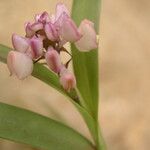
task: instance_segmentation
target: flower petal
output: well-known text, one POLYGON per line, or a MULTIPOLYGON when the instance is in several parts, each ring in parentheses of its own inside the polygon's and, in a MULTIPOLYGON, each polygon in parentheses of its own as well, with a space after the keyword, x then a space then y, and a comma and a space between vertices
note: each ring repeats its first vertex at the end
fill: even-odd
POLYGON ((41 38, 33 37, 30 41, 31 51, 32 55, 31 53, 33 59, 40 58, 38 57, 42 56, 43 52, 43 42, 41 38))
POLYGON ((8 54, 7 58, 7 62, 8 68, 11 74, 12 74, 16 75, 19 79, 23 79, 30 75, 32 72, 33 68, 33 64, 32 59, 25 54, 15 51, 10 51, 8 54))
POLYGON ((30 38, 30 37, 34 36, 35 32, 36 31, 33 31, 31 27, 31 23, 29 22, 25 24, 26 37, 30 38))
POLYGON ((50 19, 49 15, 45 10, 44 12, 36 15, 35 17, 35 21, 38 22, 45 24, 45 23, 50 21, 50 19))
POLYGON ((81 51, 89 51, 93 49, 96 49, 98 46, 96 35, 96 33, 94 29, 94 25, 93 22, 92 22, 88 20, 83 20, 80 25, 79 28, 79 32, 83 35, 81 39, 75 43, 76 47, 81 51))
POLYGON ((65 40, 70 42, 74 42, 80 39, 82 36, 78 30, 77 26, 76 25, 72 19, 64 13, 62 17, 63 19, 62 18, 62 23, 60 29, 60 34, 61 38, 65 40))
POLYGON ((34 36, 36 32, 43 29, 43 24, 41 22, 37 22, 31 23, 29 22, 25 24, 26 37, 30 38, 34 36))
POLYGON ((63 88, 69 92, 71 89, 75 88, 76 84, 76 80, 74 74, 70 72, 64 67, 62 67, 60 73, 60 83, 63 87, 63 88))
POLYGON ((50 69, 56 73, 59 73, 61 65, 60 54, 59 56, 58 52, 51 47, 49 47, 47 53, 46 51, 45 58, 47 63, 50 69))
POLYGON ((13 34, 12 37, 12 42, 14 49, 20 52, 25 53, 28 48, 29 48, 29 44, 27 39, 16 34, 13 34))
POLYGON ((43 24, 39 22, 36 22, 31 25, 31 29, 35 32, 36 32, 43 29, 43 24))
POLYGON ((56 20, 55 19, 55 15, 53 13, 50 17, 50 22, 54 24, 56 20))
POLYGON ((56 16, 55 21, 64 13, 66 13, 69 17, 70 15, 70 14, 68 10, 64 4, 62 3, 58 3, 56 7, 56 16))
POLYGON ((49 24, 48 22, 45 26, 45 32, 46 34, 48 39, 52 41, 55 41, 59 39, 58 32, 54 24, 53 24, 49 22, 49 24))

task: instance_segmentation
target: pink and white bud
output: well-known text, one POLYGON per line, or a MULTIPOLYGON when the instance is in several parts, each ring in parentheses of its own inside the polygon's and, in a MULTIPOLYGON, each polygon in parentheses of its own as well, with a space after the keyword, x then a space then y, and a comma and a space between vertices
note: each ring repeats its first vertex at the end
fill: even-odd
POLYGON ((31 29, 35 32, 36 32, 43 29, 43 24, 39 22, 35 22, 37 23, 33 23, 31 26, 31 29))
POLYGON ((45 32, 47 36, 48 39, 52 41, 55 41, 59 40, 58 30, 57 29, 55 25, 49 22, 49 24, 48 22, 45 26, 45 32))
POLYGON ((70 72, 63 66, 61 69, 60 74, 60 83, 63 87, 65 90, 69 92, 71 89, 75 88, 76 84, 76 80, 74 74, 70 72))
POLYGON ((8 54, 7 58, 7 62, 8 68, 10 72, 11 75, 16 75, 19 79, 23 79, 25 78, 31 74, 33 70, 33 63, 31 58, 26 55, 26 54, 15 51, 10 51, 8 54))
POLYGON ((49 47, 47 53, 46 51, 45 57, 47 64, 51 70, 55 72, 55 73, 59 73, 60 72, 61 64, 60 56, 56 50, 55 50, 51 47, 49 47))
POLYGON ((59 30, 61 38, 65 40, 70 42, 74 42, 80 39, 82 36, 78 30, 77 26, 76 25, 72 19, 67 15, 64 13, 63 12, 62 18, 60 18, 62 22, 61 21, 60 32, 59 30))
POLYGON ((65 13, 69 16, 70 16, 70 14, 68 10, 64 4, 62 3, 58 3, 56 6, 56 12, 55 21, 59 19, 62 14, 65 13))
POLYGON ((49 15, 45 10, 45 12, 38 14, 35 16, 35 21, 38 22, 45 24, 45 23, 50 21, 50 19, 49 15))
POLYGON ((29 43, 27 39, 16 34, 13 34, 12 37, 12 42, 14 49, 20 52, 25 53, 29 47, 29 43))
POLYGON ((34 36, 35 32, 33 31, 31 27, 31 23, 29 22, 25 24, 26 37, 30 38, 30 37, 34 36))
POLYGON ((82 38, 75 43, 76 47, 81 51, 89 51, 93 49, 96 49, 98 46, 96 35, 96 33, 94 27, 94 23, 90 21, 85 19, 85 20, 82 21, 79 27, 79 32, 83 35, 82 38))
POLYGON ((29 22, 25 24, 26 37, 30 38, 34 36, 36 32, 43 29, 43 24, 39 22, 36 22, 32 24, 29 22))
POLYGON ((28 50, 28 56, 29 54, 32 59, 36 59, 43 55, 43 42, 41 38, 38 38, 34 36, 31 40, 30 38, 30 48, 31 48, 29 52, 28 50))

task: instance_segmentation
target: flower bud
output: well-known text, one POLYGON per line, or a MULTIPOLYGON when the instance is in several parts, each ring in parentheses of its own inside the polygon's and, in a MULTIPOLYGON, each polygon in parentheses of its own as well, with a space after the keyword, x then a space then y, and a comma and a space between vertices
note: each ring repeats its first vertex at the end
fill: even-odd
POLYGON ((49 47, 47 53, 46 51, 45 57, 47 64, 51 70, 55 72, 55 73, 59 73, 60 71, 61 63, 60 56, 56 50, 55 50, 51 47, 49 47))
POLYGON ((23 79, 30 75, 32 73, 33 67, 33 63, 31 58, 26 55, 26 54, 15 51, 10 51, 8 54, 7 58, 7 62, 8 68, 10 72, 11 75, 13 75, 13 74, 17 76, 19 79, 23 79))
POLYGON ((60 18, 61 22, 60 25, 61 23, 60 30, 60 34, 61 38, 65 40, 70 42, 74 42, 80 39, 82 36, 78 30, 77 26, 76 25, 72 19, 65 13, 64 12, 62 16, 61 17, 63 18, 60 18))
POLYGON ((43 29, 43 24, 39 22, 36 22, 32 24, 29 22, 27 24, 26 22, 25 29, 26 33, 26 37, 30 37, 29 38, 34 36, 36 32, 43 29))
POLYGON ((53 24, 49 22, 49 24, 48 22, 45 26, 45 32, 47 36, 48 39, 52 41, 55 41, 59 39, 58 31, 57 30, 54 24, 53 24))
POLYGON ((71 89, 75 88, 76 84, 76 80, 74 74, 70 72, 63 66, 61 69, 60 74, 60 83, 63 87, 65 90, 69 92, 71 89))
POLYGON ((30 39, 30 44, 31 48, 30 46, 31 50, 28 54, 34 59, 39 58, 41 55, 42 57, 43 51, 43 42, 41 38, 33 37, 34 38, 30 39), (29 54, 30 53, 32 54, 29 54))
POLYGON ((81 39, 75 43, 76 47, 81 51, 89 51, 93 49, 96 49, 98 46, 96 35, 96 33, 94 29, 94 25, 93 22, 92 22, 88 20, 83 20, 80 25, 79 28, 79 32, 83 35, 81 39))
POLYGON ((16 34, 13 34, 12 37, 12 42, 14 49, 20 52, 25 53, 29 47, 29 43, 27 39, 16 34))
POLYGON ((31 25, 31 29, 35 32, 43 29, 43 24, 39 22, 36 22, 31 25))
POLYGON ((34 36, 35 32, 33 31, 31 27, 31 23, 29 22, 25 24, 26 37, 29 37, 27 38, 34 36))
POLYGON ((50 19, 49 15, 45 10, 45 12, 38 14, 35 16, 35 21, 38 22, 45 24, 45 23, 50 21, 50 19))

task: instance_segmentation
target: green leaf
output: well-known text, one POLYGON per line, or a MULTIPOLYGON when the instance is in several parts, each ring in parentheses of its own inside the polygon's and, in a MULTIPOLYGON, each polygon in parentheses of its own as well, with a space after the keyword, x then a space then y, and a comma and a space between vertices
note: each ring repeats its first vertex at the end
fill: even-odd
MULTIPOLYGON (((34 70, 32 75, 37 78, 49 85, 53 87, 59 91, 60 92, 67 96, 69 99, 75 106, 83 117, 88 126, 89 129, 93 137, 95 138, 97 134, 96 130, 96 126, 94 120, 88 112, 77 103, 73 100, 75 93, 69 93, 69 94, 64 91, 61 86, 60 86, 58 77, 52 72, 48 69, 42 65, 40 64, 36 64, 34 68, 34 70)), ((8 55, 8 53, 11 49, 5 46, 0 44, 0 61, 6 63, 7 53, 8 55)))
MULTIPOLYGON (((99 84, 98 76, 99 78, 98 69, 98 50, 96 49, 89 52, 79 52, 77 48, 72 44, 73 64, 73 66, 77 81, 77 86, 79 90, 82 97, 86 103, 86 106, 88 110, 95 119, 97 120, 98 110, 98 82, 99 84)), ((84 19, 88 19, 94 22, 97 33, 98 33, 99 24, 100 4, 100 0, 74 0, 73 3, 72 16, 76 23, 79 25, 82 20, 84 19)))
POLYGON ((77 132, 70 128, 58 122, 51 119, 35 113, 30 111, 6 104, 2 103, 0 103, 0 137, 6 139, 21 143, 28 144, 34 147, 40 148, 44 150, 94 150, 94 148, 91 143, 77 132))
MULTIPOLYGON (((85 105, 83 105, 90 114, 94 120, 94 123, 92 124, 95 128, 94 132, 90 129, 90 125, 88 122, 87 124, 95 141, 98 150, 105 150, 106 148, 105 143, 101 134, 100 129, 98 122, 98 112, 99 92, 99 74, 98 67, 99 69, 98 62, 98 49, 93 50, 89 52, 81 52, 76 48, 74 44, 72 44, 71 47, 73 58, 73 67, 74 71, 77 81, 77 87, 83 100, 85 105)), ((83 19, 88 19, 94 22, 97 33, 98 34, 99 27, 99 23, 100 7, 101 0, 73 0, 72 12, 72 16, 78 26, 83 19)))

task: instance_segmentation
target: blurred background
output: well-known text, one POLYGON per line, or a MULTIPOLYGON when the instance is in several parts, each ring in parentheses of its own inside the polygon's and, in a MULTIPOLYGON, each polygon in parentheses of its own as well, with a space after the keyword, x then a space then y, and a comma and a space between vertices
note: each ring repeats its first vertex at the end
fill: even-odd
MULTIPOLYGON (((100 49, 99 53, 100 71, 100 114, 99 118, 104 136, 107 144, 108 150, 150 150, 150 77, 150 44, 149 40, 150 30, 150 8, 150 1, 146 0, 102 0, 102 6, 100 24, 100 49)), ((30 77, 23 81, 19 81, 18 79, 11 77, 10 79, 8 70, 5 64, 0 63, 0 101, 22 107, 62 121, 64 123, 72 127, 90 139, 90 136, 85 124, 79 114, 69 101, 62 95, 45 84, 32 77, 30 77)), ((50 14, 54 12, 56 3, 61 1, 59 0, 0 0, 0 43, 8 45, 12 47, 11 42, 11 36, 15 31, 17 34, 24 35, 24 23, 29 20, 33 19, 34 14, 47 10, 50 14)), ((29 146, 15 143, 4 140, 0 140, 0 150, 36 150, 29 146)), ((72 0, 61 0, 71 11, 72 0)))

